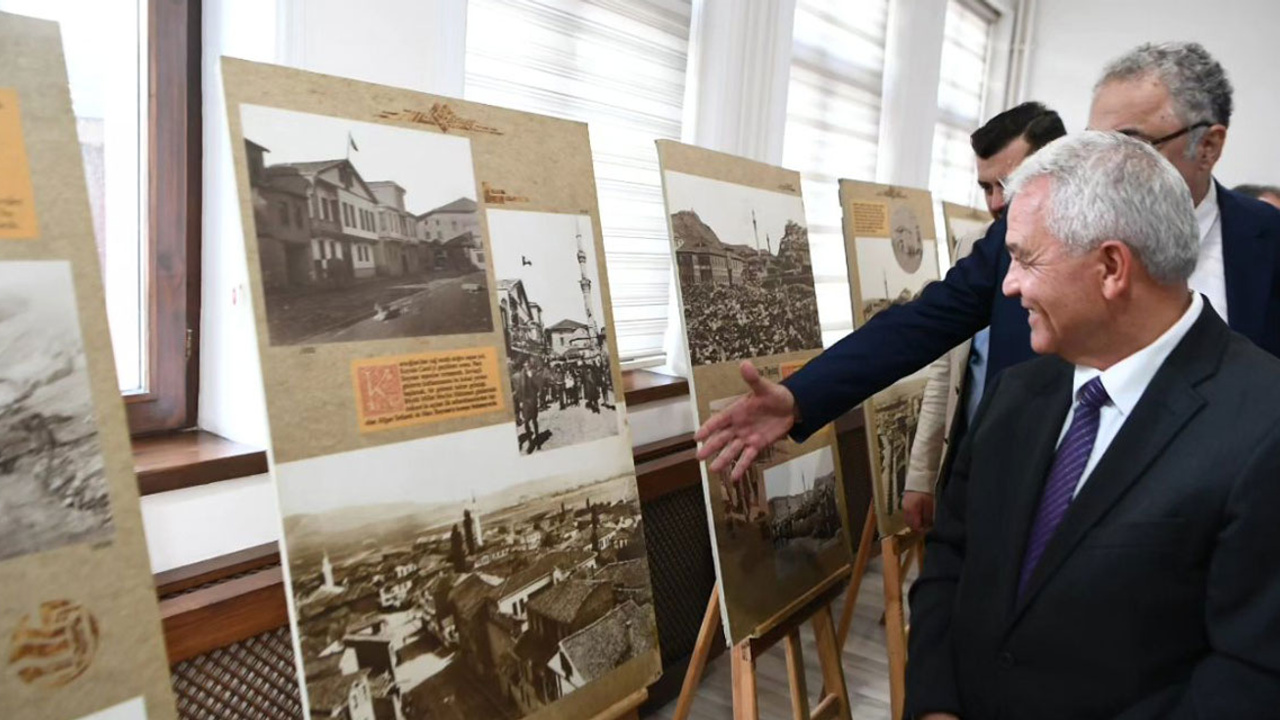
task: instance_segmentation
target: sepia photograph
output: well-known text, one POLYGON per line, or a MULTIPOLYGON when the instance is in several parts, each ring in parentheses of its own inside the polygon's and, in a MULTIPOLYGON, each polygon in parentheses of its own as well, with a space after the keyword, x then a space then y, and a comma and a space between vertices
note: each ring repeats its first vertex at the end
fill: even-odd
POLYGON ((610 359, 608 333, 604 318, 595 242, 590 216, 505 210, 487 210, 500 310, 520 452, 527 454, 560 448, 619 434, 620 421, 610 359))
POLYGON ((934 240, 922 241, 919 226, 906 223, 900 225, 895 222, 891 228, 891 238, 860 237, 856 239, 856 260, 863 306, 864 322, 868 321, 876 314, 891 306, 906 303, 916 298, 928 283, 938 279, 938 249, 934 240))
POLYGON ((76 543, 98 543, 110 540, 114 531, 104 459, 101 448, 80 327, 70 263, 62 261, 0 261, 0 561, 76 543))
POLYGON ((947 234, 947 241, 951 266, 968 255, 977 241, 984 237, 992 222, 991 217, 988 212, 944 202, 943 207, 944 222, 947 234))
POLYGON ((769 514, 768 524, 770 537, 780 557, 780 577, 785 577, 799 559, 814 555, 828 544, 841 537, 842 524, 837 501, 836 476, 832 451, 828 446, 764 470, 763 476, 769 514))
POLYGON ((762 357, 822 347, 807 227, 800 197, 667 170, 663 175, 692 365, 697 366, 762 357))
POLYGON ((270 344, 287 346, 492 332, 493 325, 470 141, 464 137, 247 104, 241 106, 241 118, 270 344))
POLYGON ((918 423, 926 382, 923 378, 900 382, 873 396, 871 400, 872 420, 868 427, 875 435, 875 450, 873 457, 875 500, 879 517, 887 521, 901 513, 909 456, 918 423))
POLYGON ((377 716, 421 720, 518 719, 540 710, 634 662, 656 662, 656 625, 636 482, 629 455, 617 447, 573 447, 556 456, 518 454, 509 424, 284 464, 278 470, 296 620, 312 716, 339 717, 355 696, 377 716), (457 479, 451 479, 448 458, 456 458, 457 479))

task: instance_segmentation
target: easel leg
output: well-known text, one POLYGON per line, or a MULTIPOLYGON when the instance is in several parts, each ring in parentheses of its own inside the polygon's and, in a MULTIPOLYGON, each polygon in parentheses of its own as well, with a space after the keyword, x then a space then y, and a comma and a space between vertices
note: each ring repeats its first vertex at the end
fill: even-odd
POLYGON ((876 518, 874 500, 869 506, 861 535, 849 585, 840 617, 839 626, 837 636, 840 648, 844 647, 849 633, 859 591, 863 576, 871 556, 876 527, 876 518))
POLYGON ((891 715, 892 720, 899 720, 902 715, 905 698, 905 669, 907 658, 904 612, 902 597, 902 579, 899 552, 899 537, 891 536, 881 540, 884 569, 885 623, 890 681, 891 715))
POLYGON ((813 714, 813 718, 822 718, 835 717, 841 720, 851 720, 851 708, 841 660, 841 647, 838 643, 830 607, 826 606, 814 615, 812 621, 816 645, 823 677, 824 697, 813 714), (834 703, 835 709, 830 708, 834 703))
POLYGON ((694 698, 706 665, 715 636, 720 624, 720 597, 717 583, 713 588, 699 633, 695 643, 672 720, 688 720, 694 698))
POLYGON ((786 638, 786 660, 791 697, 791 707, 794 720, 810 720, 807 685, 805 676, 800 635, 798 629, 791 631, 786 638))
POLYGON ((734 720, 759 720, 755 659, 752 654, 750 640, 746 640, 731 648, 732 679, 734 702, 734 720))

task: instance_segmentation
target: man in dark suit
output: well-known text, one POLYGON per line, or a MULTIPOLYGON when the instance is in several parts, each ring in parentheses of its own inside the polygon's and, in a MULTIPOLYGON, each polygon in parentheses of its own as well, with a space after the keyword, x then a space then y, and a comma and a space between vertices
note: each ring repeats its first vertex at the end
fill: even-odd
POLYGON ((928 537, 924 568, 913 587, 906 715, 915 718, 1151 719, 1280 717, 1280 522, 1280 361, 1229 330, 1203 295, 1187 290, 1201 244, 1190 196, 1174 168, 1148 145, 1114 133, 1087 132, 1051 143, 1012 176, 1007 246, 1013 259, 1002 292, 1028 309, 1031 346, 1044 357, 1007 370, 986 394, 939 501, 937 524, 928 537))
MULTIPOLYGON (((1111 64, 1095 89, 1089 127, 1122 132, 1152 144, 1179 170, 1191 192, 1200 228, 1200 258, 1190 287, 1204 294, 1230 327, 1273 355, 1280 355, 1280 210, 1222 187, 1213 180, 1212 169, 1221 155, 1232 110, 1231 87, 1221 66, 1200 46, 1191 42, 1141 46, 1111 64)), ((800 441, 876 392, 919 369, 989 325, 986 387, 1006 368, 1035 357, 1030 344, 1026 310, 1015 300, 1003 297, 998 291, 1011 262, 1005 247, 1006 222, 1001 219, 976 243, 970 256, 956 264, 943 281, 928 285, 916 301, 883 311, 780 384, 761 379, 755 369, 744 363, 743 377, 752 391, 699 428, 700 458, 718 456, 712 466, 715 472, 735 461, 734 476, 739 478, 759 450, 788 433, 800 441)))

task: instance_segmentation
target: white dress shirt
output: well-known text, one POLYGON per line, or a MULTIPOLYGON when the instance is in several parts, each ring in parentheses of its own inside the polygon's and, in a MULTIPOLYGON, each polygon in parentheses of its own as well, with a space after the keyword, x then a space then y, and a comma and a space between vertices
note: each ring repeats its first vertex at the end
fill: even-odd
POLYGON ((1201 242, 1197 266, 1188 280, 1189 288, 1205 295, 1219 316, 1226 322, 1228 317, 1223 249, 1223 242, 1220 211, 1218 202, 1216 181, 1211 180, 1210 188, 1206 196, 1195 210, 1195 214, 1199 229, 1201 242))
MULTIPOLYGON (((1167 358, 1200 316, 1204 303, 1199 292, 1192 292, 1191 306, 1181 318, 1152 343, 1103 371, 1090 367, 1076 365, 1073 378, 1072 399, 1076 398, 1081 387, 1095 377, 1101 377, 1101 382, 1110 399, 1100 408, 1098 432, 1087 463, 1075 490, 1077 494, 1143 395, 1147 387, 1167 358)), ((1060 445, 1074 417, 1075 405, 1074 401, 1065 419, 1058 441, 1060 445)))

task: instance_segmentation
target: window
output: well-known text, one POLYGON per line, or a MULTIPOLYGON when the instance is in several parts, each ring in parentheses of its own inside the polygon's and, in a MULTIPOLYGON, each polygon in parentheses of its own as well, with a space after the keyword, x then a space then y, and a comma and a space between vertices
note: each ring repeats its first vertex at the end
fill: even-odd
POLYGON ((284 226, 288 226, 290 222, 290 216, 288 204, 282 201, 279 205, 279 213, 280 223, 284 226))
POLYGON ((982 122, 992 27, 999 17, 994 11, 978 0, 948 0, 938 95, 939 118, 934 131, 930 188, 936 198, 968 206, 980 206, 982 199, 976 183, 977 175, 969 136, 982 122))
POLYGON ((295 224, 300 228, 304 227, 302 207, 299 205, 294 205, 295 224))
POLYGON ((471 100, 588 122, 609 277, 617 345, 623 362, 662 361, 662 339, 666 324, 671 255, 654 138, 680 138, 692 0, 631 0, 626 3, 571 0, 469 0, 468 7, 465 98, 471 100))
POLYGON ((824 343, 829 346, 853 328, 838 192, 838 179, 845 178, 870 181, 875 180, 887 27, 888 0, 797 0, 784 144, 783 165, 801 173, 810 244, 824 343))
POLYGON ((102 271, 119 388, 126 399, 130 428, 137 433, 184 427, 194 423, 198 364, 188 357, 190 335, 199 327, 199 219, 190 215, 198 211, 201 179, 199 12, 189 13, 186 3, 148 3, 144 0, 0 0, 0 10, 59 22, 77 132, 80 142, 94 234, 102 271))

